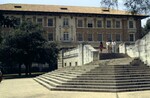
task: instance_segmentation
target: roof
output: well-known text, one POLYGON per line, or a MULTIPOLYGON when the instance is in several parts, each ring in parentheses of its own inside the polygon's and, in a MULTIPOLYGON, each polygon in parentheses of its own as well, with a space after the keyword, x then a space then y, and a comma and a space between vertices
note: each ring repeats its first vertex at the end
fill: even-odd
MULTIPOLYGON (((126 11, 111 9, 107 10, 109 9, 106 9, 98 7, 89 7, 73 6, 69 6, 53 5, 44 5, 28 4, 13 4, 9 3, 11 4, 1 4, 0 7, 0 11, 22 11, 37 12, 48 12, 63 13, 77 13, 81 14, 79 13, 86 14, 104 14, 119 15, 130 15, 132 14, 126 11)), ((145 15, 135 15, 138 16, 147 16, 145 15)))

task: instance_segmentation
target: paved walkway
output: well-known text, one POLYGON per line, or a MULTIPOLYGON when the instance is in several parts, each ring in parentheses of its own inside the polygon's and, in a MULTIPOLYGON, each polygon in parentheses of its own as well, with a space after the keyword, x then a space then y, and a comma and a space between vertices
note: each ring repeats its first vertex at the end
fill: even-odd
POLYGON ((117 93, 113 93, 95 92, 79 92, 61 91, 51 91, 47 89, 33 80, 32 78, 26 78, 24 79, 8 79, 1 82, 3 83, 0 83, 0 98, 150 98, 150 91, 139 91, 135 92, 117 93))

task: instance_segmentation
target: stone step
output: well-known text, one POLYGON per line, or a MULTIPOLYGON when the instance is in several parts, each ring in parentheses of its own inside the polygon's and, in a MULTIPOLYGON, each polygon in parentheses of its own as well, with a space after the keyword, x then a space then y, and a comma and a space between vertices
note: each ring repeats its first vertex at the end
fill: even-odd
MULTIPOLYGON (((90 77, 92 78, 88 77, 90 78, 86 77, 80 78, 81 77, 73 79, 74 80, 97 80, 95 81, 102 80, 107 80, 105 81, 110 80, 130 80, 130 79, 134 80, 141 79, 146 79, 144 78, 138 77, 134 78, 136 77, 132 78, 133 77, 129 78, 122 78, 110 77, 106 78, 108 77, 100 77, 96 78, 90 77)), ((149 78, 148 77, 148 79, 149 79, 149 78)))
POLYGON ((131 71, 125 70, 101 70, 103 71, 98 70, 96 71, 92 71, 86 72, 87 74, 90 73, 94 74, 99 73, 99 74, 104 73, 129 73, 127 74, 132 73, 130 74, 135 73, 147 73, 148 74, 149 73, 150 75, 150 71, 148 70, 142 70, 144 71, 140 70, 142 71, 136 70, 129 70, 131 71))
POLYGON ((122 80, 135 79, 146 79, 144 78, 149 79, 150 77, 150 75, 146 76, 129 76, 131 77, 128 76, 124 77, 126 76, 122 77, 110 76, 100 76, 102 77, 98 76, 91 77, 89 76, 77 76, 77 79, 81 79, 80 80, 82 79, 84 80, 91 79, 95 79, 100 80, 98 79, 105 80, 109 80, 113 79, 122 80))
POLYGON ((89 76, 102 75, 106 76, 111 75, 115 76, 113 75, 118 76, 126 76, 130 75, 133 76, 137 75, 138 76, 143 75, 141 76, 150 75, 149 73, 84 73, 86 74, 82 74, 82 76, 89 76))
POLYGON ((109 75, 114 74, 112 75, 122 74, 127 75, 125 74, 130 74, 135 75, 133 74, 137 75, 135 74, 139 75, 138 74, 142 75, 146 74, 150 74, 150 72, 144 72, 146 71, 142 72, 111 72, 108 71, 104 72, 91 72, 83 73, 83 75, 90 75, 88 74, 95 75, 109 75))
POLYGON ((54 73, 47 73, 47 75, 54 75, 56 74, 65 75, 63 74, 68 75, 72 75, 85 73, 85 71, 80 72, 76 72, 72 71, 73 72, 62 72, 56 73, 58 72, 54 73))
MULTIPOLYGON (((60 84, 59 85, 66 82, 68 80, 66 79, 67 80, 58 78, 53 77, 49 77, 44 76, 40 77, 43 78, 45 80, 50 81, 57 84, 56 85, 60 84)), ((52 85, 54 85, 53 83, 52 85)), ((49 84, 50 84, 50 83, 49 82, 49 84)))
POLYGON ((114 78, 110 79, 95 79, 91 78, 87 79, 80 78, 82 79, 77 78, 70 81, 77 82, 93 82, 97 83, 95 82, 102 83, 104 82, 109 83, 115 83, 113 82, 117 83, 121 83, 134 82, 148 82, 146 81, 150 82, 150 78, 146 79, 112 79, 114 78))
POLYGON ((39 78, 33 79, 35 80, 39 83, 43 85, 44 87, 51 88, 55 87, 56 85, 60 85, 52 81, 50 81, 41 77, 37 77, 39 78))
POLYGON ((101 81, 103 82, 97 82, 91 81, 93 82, 89 81, 69 81, 65 83, 61 83, 64 85, 78 85, 76 86, 81 85, 92 85, 90 86, 94 85, 97 86, 95 85, 100 86, 100 85, 107 86, 123 86, 136 85, 142 85, 149 84, 149 81, 141 82, 125 82, 127 83, 123 82, 118 82, 120 83, 112 82, 107 82, 101 81))
POLYGON ((76 71, 70 70, 72 71, 65 70, 67 71, 62 71, 56 72, 58 71, 47 73, 45 74, 75 74, 88 72, 85 70, 80 70, 82 71, 78 70, 74 70, 76 71))
POLYGON ((146 87, 150 87, 150 84, 146 84, 142 85, 120 85, 122 86, 118 85, 119 86, 113 85, 61 85, 55 86, 59 88, 59 87, 62 88, 62 87, 65 88, 80 88, 89 89, 93 88, 100 89, 125 89, 123 88, 127 89, 128 87, 128 89, 133 88, 137 88, 141 87, 142 88, 146 87))
POLYGON ((87 75, 81 76, 83 75, 79 76, 74 75, 72 76, 67 75, 69 76, 65 75, 61 75, 55 74, 57 75, 45 75, 43 76, 51 77, 55 77, 67 79, 74 79, 72 78, 76 79, 76 78, 80 80, 92 80, 90 79, 95 80, 93 79, 97 80, 101 80, 99 79, 104 80, 111 80, 115 79, 119 80, 123 80, 127 79, 125 80, 130 79, 145 79, 145 78, 149 79, 150 77, 149 73, 148 75, 135 75, 129 76, 129 75, 125 77, 124 75, 122 76, 118 75, 120 76, 112 75, 100 75, 102 76, 99 75, 95 76, 97 75, 91 76, 92 75, 87 75))
POLYGON ((135 69, 146 68, 144 69, 150 68, 150 67, 146 66, 138 66, 124 65, 100 65, 94 68, 100 68, 98 69, 104 68, 108 68, 109 69, 113 68, 120 69, 118 68, 122 69, 120 68, 132 69, 132 68, 135 69))
POLYGON ((95 68, 99 67, 108 68, 150 68, 149 66, 142 65, 144 66, 140 65, 142 66, 129 65, 121 65, 117 64, 115 65, 98 65, 93 68, 95 68))
POLYGON ((34 78, 34 80, 43 86, 49 89, 52 88, 56 88, 54 86, 48 85, 50 84, 38 78, 34 78))
POLYGON ((132 58, 118 58, 116 59, 112 59, 102 60, 94 62, 93 63, 97 63, 97 65, 88 64, 88 65, 72 67, 68 67, 59 69, 50 73, 45 74, 40 76, 36 78, 36 82, 37 81, 44 86, 52 90, 60 90, 79 91, 105 91, 109 92, 130 91, 134 91, 150 89, 150 67, 144 66, 146 65, 142 65, 136 66, 139 65, 135 63, 144 64, 139 61, 137 62, 132 58))
POLYGON ((52 88, 51 90, 62 91, 78 91, 82 92, 80 91, 89 92, 123 92, 132 91, 136 91, 149 90, 150 88, 150 87, 146 87, 140 88, 142 87, 136 88, 132 88, 128 89, 130 88, 116 89, 109 89, 111 88, 105 89, 107 88, 103 89, 105 88, 102 89, 98 88, 99 89, 95 88, 87 88, 89 89, 81 88, 69 88, 60 87, 56 88, 52 88))
POLYGON ((62 75, 69 76, 75 76, 83 74, 81 73, 74 73, 76 74, 70 73, 57 73, 59 74, 56 73, 54 74, 45 74, 48 75, 59 75, 64 76, 62 75))
POLYGON ((54 74, 56 75, 45 75, 48 77, 56 77, 60 78, 69 79, 76 78, 78 76, 72 76, 60 75, 54 74))
POLYGON ((59 87, 55 88, 51 88, 51 90, 56 91, 81 91, 79 92, 83 91, 86 92, 84 91, 89 92, 116 92, 116 89, 103 89, 89 88, 88 89, 82 88, 66 88, 62 87, 59 87))

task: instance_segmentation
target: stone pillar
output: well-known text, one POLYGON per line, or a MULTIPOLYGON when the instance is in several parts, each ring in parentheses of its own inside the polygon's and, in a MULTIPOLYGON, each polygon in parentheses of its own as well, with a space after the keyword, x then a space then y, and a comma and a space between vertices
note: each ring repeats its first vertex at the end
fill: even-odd
POLYGON ((57 62, 58 64, 58 69, 61 68, 65 67, 64 66, 63 61, 63 50, 59 52, 59 57, 57 62))

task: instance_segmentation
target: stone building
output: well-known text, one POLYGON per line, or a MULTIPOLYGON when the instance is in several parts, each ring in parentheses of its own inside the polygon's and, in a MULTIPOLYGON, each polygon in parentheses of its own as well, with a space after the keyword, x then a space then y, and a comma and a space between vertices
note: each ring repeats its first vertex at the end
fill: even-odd
MULTIPOLYGON (((13 16, 17 18, 18 22, 18 24, 25 20, 29 20, 36 23, 41 24, 46 32, 45 33, 45 37, 50 41, 54 41, 58 42, 61 47, 73 47, 77 46, 78 43, 86 42, 94 46, 94 47, 98 46, 98 45, 100 41, 104 42, 113 40, 119 43, 120 42, 133 42, 137 40, 141 31, 141 20, 149 16, 143 15, 133 15, 130 13, 125 11, 110 9, 94 7, 87 7, 71 6, 49 5, 45 5, 23 4, 1 4, 0 7, 0 13, 3 13, 4 15, 9 17, 13 16)), ((11 28, 4 28, 5 31, 11 30, 11 28)))

